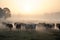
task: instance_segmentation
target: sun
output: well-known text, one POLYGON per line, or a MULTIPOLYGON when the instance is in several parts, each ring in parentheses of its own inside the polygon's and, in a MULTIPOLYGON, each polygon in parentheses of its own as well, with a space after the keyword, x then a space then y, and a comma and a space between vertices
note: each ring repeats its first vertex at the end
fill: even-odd
POLYGON ((24 11, 27 12, 31 12, 32 10, 31 6, 25 5, 23 8, 24 11))

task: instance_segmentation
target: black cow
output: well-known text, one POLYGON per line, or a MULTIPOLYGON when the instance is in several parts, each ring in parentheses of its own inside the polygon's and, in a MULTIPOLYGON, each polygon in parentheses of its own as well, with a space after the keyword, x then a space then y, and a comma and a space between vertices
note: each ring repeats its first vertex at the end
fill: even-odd
POLYGON ((60 30, 60 24, 58 23, 56 25, 60 30))
POLYGON ((25 28, 27 31, 30 30, 35 30, 36 26, 36 24, 27 24, 26 23, 25 28))
POLYGON ((13 27, 13 25, 12 24, 6 24, 6 26, 10 28, 11 31, 13 27))
POLYGON ((1 23, 3 24, 10 29, 10 32, 12 30, 13 26, 11 23, 7 23, 3 22, 1 23))
POLYGON ((16 23, 14 25, 17 27, 15 28, 19 30, 20 28, 21 30, 21 23, 16 23))
POLYGON ((50 29, 54 27, 54 24, 51 24, 47 23, 49 24, 44 24, 44 26, 46 29, 50 29))

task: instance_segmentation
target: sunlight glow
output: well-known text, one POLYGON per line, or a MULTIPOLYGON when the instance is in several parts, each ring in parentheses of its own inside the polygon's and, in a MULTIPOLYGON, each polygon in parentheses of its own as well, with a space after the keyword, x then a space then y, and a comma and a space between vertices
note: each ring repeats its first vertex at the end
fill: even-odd
POLYGON ((31 12, 31 10, 32 10, 30 6, 26 5, 27 6, 24 6, 23 10, 27 12, 31 12))
POLYGON ((7 7, 11 10, 12 14, 19 14, 28 15, 32 14, 30 15, 36 15, 37 13, 37 16, 43 14, 56 11, 60 11, 60 7, 59 3, 60 5, 60 0, 7 0, 9 1, 5 0, 1 0, 3 1, 0 1, 0 7, 3 7, 1 8, 6 7, 7 7), (27 13, 28 14, 26 14, 26 13, 27 13))

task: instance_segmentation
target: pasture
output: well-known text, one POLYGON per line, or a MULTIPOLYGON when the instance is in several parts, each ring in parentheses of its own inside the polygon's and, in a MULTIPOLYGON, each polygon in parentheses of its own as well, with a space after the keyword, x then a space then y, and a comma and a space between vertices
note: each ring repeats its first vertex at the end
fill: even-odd
MULTIPOLYGON (((18 23, 16 24, 14 23, 15 26, 13 26, 12 22, 11 24, 9 23, 4 23, 0 24, 0 26, 3 28, 0 28, 0 40, 60 40, 60 30, 56 30, 52 28, 56 27, 54 25, 41 23, 42 24, 25 24, 27 23, 23 24, 18 23), (15 27, 17 29, 12 28, 15 27), (23 29, 25 30, 22 30, 23 29)), ((58 26, 60 27, 60 23, 58 26)))
POLYGON ((53 30, 41 32, 33 31, 3 31, 5 30, 2 31, 1 29, 0 34, 0 40, 60 40, 60 31, 53 30))

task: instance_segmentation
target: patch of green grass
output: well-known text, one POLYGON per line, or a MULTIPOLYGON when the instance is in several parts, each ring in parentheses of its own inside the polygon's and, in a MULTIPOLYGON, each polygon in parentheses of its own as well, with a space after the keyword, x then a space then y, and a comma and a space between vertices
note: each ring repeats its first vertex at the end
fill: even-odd
POLYGON ((26 31, 20 31, 22 32, 14 31, 1 31, 0 34, 0 40, 56 40, 60 37, 60 33, 59 35, 60 32, 41 32, 31 31, 32 32, 26 31))

